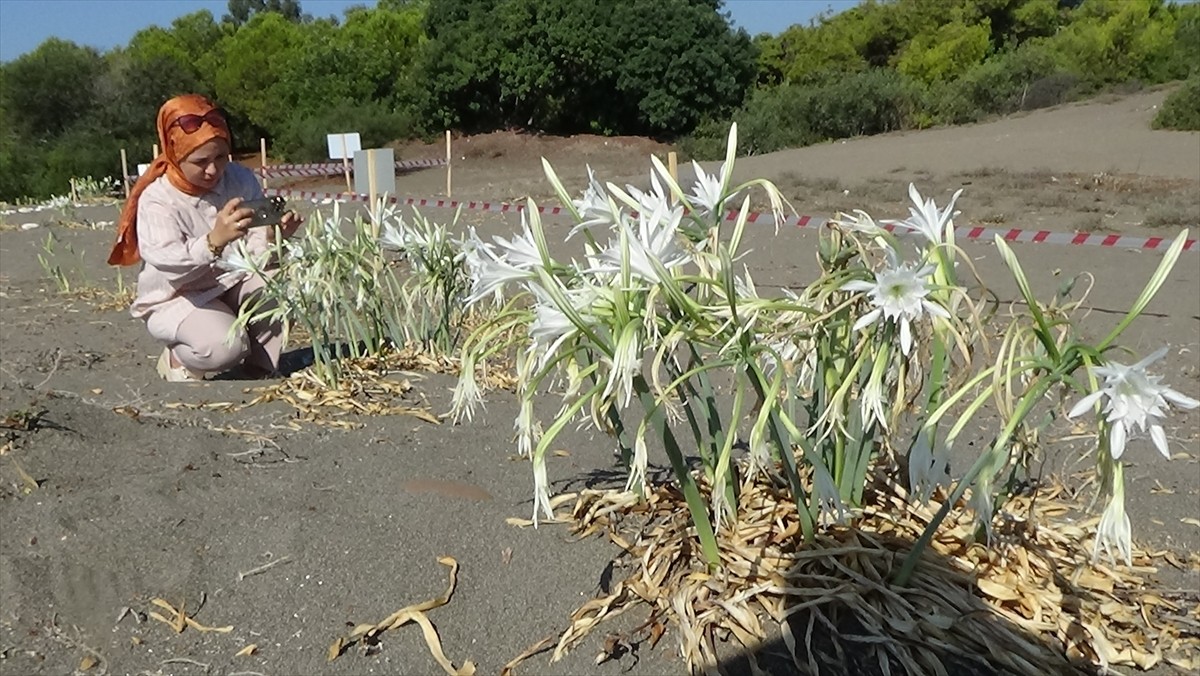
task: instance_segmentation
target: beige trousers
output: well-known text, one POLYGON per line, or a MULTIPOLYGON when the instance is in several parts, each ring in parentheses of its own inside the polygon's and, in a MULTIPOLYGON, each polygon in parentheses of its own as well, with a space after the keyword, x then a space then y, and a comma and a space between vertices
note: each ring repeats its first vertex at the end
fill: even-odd
POLYGON ((257 291, 263 287, 263 280, 253 275, 232 287, 221 296, 191 312, 179 326, 176 337, 177 341, 169 346, 178 361, 189 369, 206 372, 223 372, 244 363, 269 371, 277 370, 283 340, 281 322, 259 322, 249 325, 248 331, 240 330, 231 339, 230 330, 236 320, 237 310, 257 291))

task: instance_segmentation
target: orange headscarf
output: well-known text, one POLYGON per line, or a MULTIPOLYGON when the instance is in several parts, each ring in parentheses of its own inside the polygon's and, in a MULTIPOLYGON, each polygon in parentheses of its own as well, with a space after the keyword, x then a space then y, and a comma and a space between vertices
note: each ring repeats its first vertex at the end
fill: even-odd
POLYGON ((204 115, 217 108, 210 100, 200 95, 186 94, 170 99, 160 108, 157 118, 157 130, 161 150, 148 169, 135 183, 119 217, 117 239, 107 260, 110 265, 125 266, 137 264, 141 259, 138 249, 136 224, 138 202, 143 190, 164 174, 173 186, 190 195, 201 196, 209 189, 193 185, 185 177, 178 164, 199 147, 215 138, 223 138, 229 144, 231 137, 226 121, 215 125, 206 120, 194 133, 188 134, 175 122, 184 115, 204 115))

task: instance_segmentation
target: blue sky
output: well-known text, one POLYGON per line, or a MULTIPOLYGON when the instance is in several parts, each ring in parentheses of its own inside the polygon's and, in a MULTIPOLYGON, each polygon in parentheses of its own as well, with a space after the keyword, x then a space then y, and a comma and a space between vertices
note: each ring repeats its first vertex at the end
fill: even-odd
MULTIPOLYGON (((8 61, 35 48, 48 37, 57 37, 104 50, 127 44, 134 32, 151 25, 167 25, 176 17, 206 8, 218 18, 226 13, 227 0, 0 0, 0 61, 8 61)), ((762 32, 777 33, 796 23, 806 23, 819 13, 829 10, 840 11, 858 4, 856 0, 726 0, 725 8, 731 15, 735 24, 753 34, 762 32)), ((303 10, 315 16, 341 15, 347 7, 354 5, 375 5, 375 0, 300 0, 303 10)))

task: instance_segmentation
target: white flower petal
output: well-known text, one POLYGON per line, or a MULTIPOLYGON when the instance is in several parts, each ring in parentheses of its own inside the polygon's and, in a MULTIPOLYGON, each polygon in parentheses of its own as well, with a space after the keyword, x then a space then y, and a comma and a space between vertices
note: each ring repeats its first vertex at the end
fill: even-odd
POLYGON ((1068 418, 1075 418, 1093 407, 1096 401, 1105 395, 1105 391, 1101 390, 1090 394, 1081 399, 1070 411, 1067 415, 1068 418))
POLYGON ((1159 425, 1151 425, 1150 430, 1151 438, 1154 444, 1159 451, 1166 459, 1170 459, 1170 455, 1167 438, 1164 429, 1159 425))
POLYGON ((1135 371, 1144 371, 1146 367, 1165 356, 1167 352, 1167 347, 1164 346, 1152 353, 1129 368, 1135 371))
POLYGON ((856 322, 852 328, 853 331, 858 331, 868 325, 872 324, 878 319, 882 312, 882 309, 877 308, 865 314, 856 322))
POLYGON ((1114 460, 1119 459, 1123 453, 1126 445, 1127 433, 1125 426, 1122 422, 1117 422, 1112 424, 1110 436, 1110 454, 1114 460))
POLYGON ((876 288, 876 284, 872 282, 864 280, 853 280, 846 283, 841 287, 841 291, 860 292, 868 292, 876 288))
POLYGON ((1162 397, 1178 407, 1186 409, 1192 409, 1200 407, 1200 402, 1177 391, 1169 388, 1164 388, 1161 393, 1162 397))

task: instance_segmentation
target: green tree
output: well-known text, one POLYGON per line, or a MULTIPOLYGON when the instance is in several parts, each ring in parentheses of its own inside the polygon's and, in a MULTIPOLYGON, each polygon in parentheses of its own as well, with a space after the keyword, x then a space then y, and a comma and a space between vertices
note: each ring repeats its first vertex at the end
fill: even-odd
POLYGON ((609 131, 622 123, 613 113, 614 108, 609 100, 616 87, 617 69, 620 56, 618 45, 605 31, 611 24, 610 8, 588 0, 567 0, 556 4, 542 0, 511 0, 503 4, 499 24, 501 48, 497 76, 500 83, 501 111, 508 123, 552 132, 609 131))
POLYGON ((1174 66, 1172 70, 1172 77, 1183 77, 1191 73, 1200 72, 1200 4, 1190 3, 1186 5, 1172 7, 1176 15, 1176 28, 1173 51, 1174 57, 1174 66))
POLYGON ((429 95, 422 106, 428 119, 471 131, 512 126, 559 132, 673 133, 688 130, 706 116, 722 113, 739 104, 754 76, 755 51, 745 31, 733 31, 714 0, 464 0, 435 0, 429 4, 425 24, 429 40, 422 51, 417 72, 429 95))
POLYGON ((303 18, 299 0, 228 0, 228 14, 226 18, 239 27, 247 22, 254 16, 266 13, 275 13, 289 21, 298 22, 303 18))
POLYGON ((51 37, 31 52, 2 65, 4 87, 0 92, 3 107, 12 114, 12 123, 33 138, 44 138, 57 135, 88 114, 96 102, 96 81, 104 66, 104 61, 96 49, 51 37))
POLYGON ((429 125, 434 128, 457 128, 468 132, 494 129, 503 125, 500 104, 501 100, 498 64, 502 56, 492 17, 501 0, 430 0, 422 26, 428 38, 418 58, 416 72, 423 89, 420 106, 429 125))
POLYGON ((901 54, 896 64, 897 71, 926 83, 944 82, 957 78, 984 59, 990 48, 990 21, 985 19, 982 23, 967 25, 958 21, 945 24, 932 31, 920 34, 910 41, 901 54))
POLYGON ((118 136, 143 136, 153 132, 153 121, 158 109, 165 100, 183 93, 199 93, 211 96, 216 93, 208 69, 212 62, 211 52, 225 34, 210 12, 204 10, 175 19, 170 28, 151 27, 136 33, 126 48, 115 50, 107 56, 106 74, 100 80, 108 84, 101 87, 105 114, 104 123, 118 136))
POLYGON ((235 32, 221 39, 212 54, 215 93, 220 103, 229 110, 249 122, 256 130, 270 132, 281 128, 289 113, 276 99, 274 94, 283 76, 290 68, 289 64, 303 57, 304 35, 302 27, 287 20, 277 12, 257 13, 235 32))
POLYGON ((706 116, 723 114, 740 104, 754 78, 755 51, 745 30, 733 31, 726 17, 718 12, 719 5, 709 0, 633 0, 619 3, 613 14, 619 52, 624 54, 618 69, 617 88, 619 100, 634 119, 626 133, 677 134, 689 132, 706 116))
POLYGON ((1099 87, 1139 79, 1153 82, 1169 72, 1168 66, 1175 43, 1175 17, 1162 0, 1087 0, 1071 13, 1069 22, 1048 43, 1066 60, 1071 71, 1078 74, 1094 86, 1099 87))

